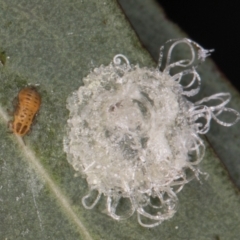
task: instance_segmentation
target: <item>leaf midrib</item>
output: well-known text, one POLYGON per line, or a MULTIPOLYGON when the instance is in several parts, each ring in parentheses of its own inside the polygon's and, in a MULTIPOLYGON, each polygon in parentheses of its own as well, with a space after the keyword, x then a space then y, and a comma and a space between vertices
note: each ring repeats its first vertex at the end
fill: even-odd
MULTIPOLYGON (((40 176, 45 183, 49 188, 51 192, 55 197, 62 210, 68 218, 69 220, 75 224, 77 228, 79 233, 82 235, 83 239, 89 240, 93 240, 93 239, 87 229, 82 222, 80 218, 74 211, 67 196, 62 192, 48 172, 44 167, 40 160, 36 156, 34 152, 29 146, 25 145, 21 137, 15 135, 15 138, 19 148, 23 154, 24 158, 28 163, 35 171, 38 176, 40 176)), ((8 114, 4 111, 2 107, 0 105, 0 118, 4 124, 8 125, 7 124, 9 120, 8 114)))

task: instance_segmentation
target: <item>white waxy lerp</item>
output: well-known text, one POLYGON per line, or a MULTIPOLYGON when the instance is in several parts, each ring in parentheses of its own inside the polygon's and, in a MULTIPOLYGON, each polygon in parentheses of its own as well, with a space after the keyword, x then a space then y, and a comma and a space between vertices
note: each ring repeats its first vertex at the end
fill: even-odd
POLYGON ((125 55, 117 54, 109 65, 96 68, 83 80, 84 84, 67 99, 67 107, 70 113, 67 125, 67 133, 64 139, 64 150, 67 154, 67 160, 87 181, 90 191, 82 200, 84 207, 91 210, 98 202, 102 194, 106 197, 106 213, 116 220, 129 218, 136 210, 139 224, 145 227, 153 227, 172 217, 176 213, 178 200, 177 194, 183 187, 188 182, 199 175, 198 165, 203 158, 205 148, 203 140, 199 136, 208 132, 212 118, 223 126, 231 126, 239 120, 240 116, 238 112, 225 106, 230 100, 230 93, 219 93, 193 103, 186 98, 195 95, 199 92, 201 81, 200 77, 196 70, 197 64, 205 60, 212 50, 206 50, 196 43, 186 38, 185 39, 168 41, 165 46, 169 45, 165 63, 163 68, 162 62, 164 47, 161 48, 159 63, 157 69, 141 68, 137 65, 131 65, 125 55), (190 58, 171 63, 172 52, 178 44, 185 44, 190 50, 190 58), (228 112, 236 116, 235 121, 231 123, 222 122, 218 117, 224 112, 228 112), (205 105, 209 100, 216 102, 214 106, 205 105), (97 192, 96 199, 91 201, 92 192, 97 192), (120 205, 124 199, 126 204, 120 205), (128 204, 129 208, 125 209, 128 204))

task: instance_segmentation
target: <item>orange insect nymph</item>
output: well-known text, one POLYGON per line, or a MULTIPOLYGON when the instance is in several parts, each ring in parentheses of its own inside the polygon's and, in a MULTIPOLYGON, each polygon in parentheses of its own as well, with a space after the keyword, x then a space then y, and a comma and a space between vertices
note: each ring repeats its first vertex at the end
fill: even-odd
POLYGON ((31 86, 29 87, 24 88, 19 92, 18 97, 18 102, 16 108, 14 112, 14 120, 8 125, 10 125, 10 129, 16 134, 20 136, 22 136, 26 135, 29 131, 33 122, 33 120, 40 107, 41 103, 41 97, 39 93, 37 91, 35 87, 31 86))

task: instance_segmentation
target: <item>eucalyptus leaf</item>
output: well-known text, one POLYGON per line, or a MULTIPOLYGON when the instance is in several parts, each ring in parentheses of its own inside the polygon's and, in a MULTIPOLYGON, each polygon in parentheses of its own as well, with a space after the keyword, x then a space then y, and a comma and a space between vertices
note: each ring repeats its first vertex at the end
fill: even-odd
MULTIPOLYGON (((156 65, 147 52, 142 47, 137 37, 124 16, 117 2, 109 0, 102 1, 72 0, 33 1, 23 0, 0 0, 0 51, 5 62, 0 67, 0 129, 1 135, 0 146, 0 239, 8 239, 112 239, 213 239, 239 239, 240 198, 226 171, 212 149, 208 147, 200 169, 209 174, 208 180, 202 179, 202 183, 196 180, 188 184, 178 195, 180 206, 176 215, 156 228, 148 229, 142 227, 137 223, 136 214, 127 220, 118 222, 101 212, 104 199, 92 210, 87 210, 82 206, 81 199, 89 191, 86 181, 77 175, 67 161, 62 142, 69 113, 66 108, 66 98, 83 84, 82 79, 95 67, 109 64, 115 54, 121 53, 127 56, 131 63, 152 67, 156 65), (8 112, 13 110, 12 101, 20 89, 28 84, 38 84, 38 89, 42 97, 42 105, 31 133, 24 138, 25 143, 13 134, 9 134, 7 123, 11 118, 8 112)), ((220 79, 213 63, 207 61, 201 68, 203 75, 207 70, 208 74, 201 77, 210 84, 203 86, 202 93, 208 95, 209 91, 218 92, 220 88, 231 92, 234 96, 232 107, 240 103, 239 95, 220 79)), ((218 155, 222 158, 236 155, 232 150, 238 149, 236 141, 230 150, 231 133, 236 133, 237 126, 223 131, 214 128, 209 136, 223 140, 217 142, 218 155)), ((159 34, 164 37, 158 42, 158 48, 167 38, 183 37, 182 33, 171 23, 165 19, 163 12, 159 10, 153 14, 161 18, 159 34)), ((143 8, 150 10, 156 5, 151 1, 146 1, 149 5, 143 8)), ((139 3, 143 5, 144 1, 136 1, 136 10, 139 3)))

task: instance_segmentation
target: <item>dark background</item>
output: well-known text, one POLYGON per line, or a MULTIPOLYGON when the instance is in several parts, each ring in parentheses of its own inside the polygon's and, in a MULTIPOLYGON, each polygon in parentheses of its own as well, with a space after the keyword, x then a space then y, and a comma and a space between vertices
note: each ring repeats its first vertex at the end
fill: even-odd
POLYGON ((212 58, 218 66, 220 70, 232 83, 238 90, 240 93, 240 8, 235 0, 234 2, 224 0, 218 1, 188 1, 156 0, 164 9, 168 18, 178 25, 181 29, 187 33, 192 40, 194 40, 206 49, 215 49, 211 56, 212 58))

